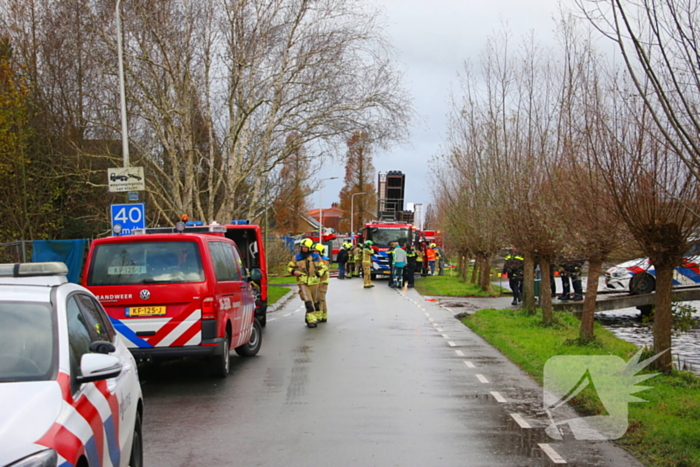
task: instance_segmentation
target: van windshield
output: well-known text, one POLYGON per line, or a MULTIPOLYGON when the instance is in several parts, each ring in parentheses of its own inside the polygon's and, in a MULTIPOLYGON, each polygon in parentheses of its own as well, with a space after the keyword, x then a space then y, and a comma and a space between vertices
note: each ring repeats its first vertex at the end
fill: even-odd
POLYGON ((205 281, 202 263, 196 241, 156 241, 149 242, 104 244, 96 246, 87 281, 88 286, 130 285, 135 284, 187 283, 205 281))

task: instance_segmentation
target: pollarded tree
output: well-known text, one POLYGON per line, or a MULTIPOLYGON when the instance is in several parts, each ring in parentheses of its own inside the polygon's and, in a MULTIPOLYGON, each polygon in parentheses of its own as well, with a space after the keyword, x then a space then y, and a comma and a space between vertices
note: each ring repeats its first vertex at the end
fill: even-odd
POLYGON ((355 230, 361 228, 366 220, 370 220, 376 212, 377 196, 374 182, 376 174, 373 164, 372 145, 367 133, 357 131, 347 141, 347 146, 344 185, 339 194, 339 207, 349 213, 347 220, 341 221, 340 231, 349 231, 351 223, 349 217, 353 217, 352 225, 355 230), (350 198, 356 194, 355 198, 350 198))
POLYGON ((692 172, 678 158, 674 148, 660 134, 641 98, 625 93, 615 99, 599 99, 591 111, 587 113, 591 152, 610 193, 610 199, 640 248, 649 258, 655 269, 655 311, 653 331, 655 352, 662 354, 656 362, 657 368, 666 373, 672 371, 672 305, 673 269, 682 264, 683 255, 700 227, 700 218, 696 215, 700 193, 700 185, 692 172))

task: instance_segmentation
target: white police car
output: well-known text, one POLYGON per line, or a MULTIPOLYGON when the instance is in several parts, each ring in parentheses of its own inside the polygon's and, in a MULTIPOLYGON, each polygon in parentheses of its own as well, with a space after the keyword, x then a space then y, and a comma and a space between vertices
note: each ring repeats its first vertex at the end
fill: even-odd
MULTIPOLYGON (((656 276, 655 269, 648 258, 641 258, 619 264, 607 270, 605 274, 606 287, 610 289, 624 291, 628 290, 631 294, 645 294, 653 292, 655 288, 656 276)), ((700 285, 700 242, 692 245, 690 249, 685 252, 682 265, 674 269, 673 276, 673 287, 700 285)))
POLYGON ((55 467, 142 466, 141 420, 143 404, 135 361, 114 330, 101 305, 87 289, 66 281, 67 267, 62 263, 20 263, 16 264, 0 264, 0 466, 23 467, 55 467))

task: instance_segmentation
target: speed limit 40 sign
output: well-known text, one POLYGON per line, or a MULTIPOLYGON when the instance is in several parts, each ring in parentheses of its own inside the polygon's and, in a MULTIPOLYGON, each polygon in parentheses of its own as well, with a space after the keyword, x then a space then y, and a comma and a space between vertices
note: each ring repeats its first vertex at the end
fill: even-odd
POLYGON ((111 204, 111 219, 113 235, 130 235, 134 229, 145 229, 145 203, 135 203, 133 204, 111 204))

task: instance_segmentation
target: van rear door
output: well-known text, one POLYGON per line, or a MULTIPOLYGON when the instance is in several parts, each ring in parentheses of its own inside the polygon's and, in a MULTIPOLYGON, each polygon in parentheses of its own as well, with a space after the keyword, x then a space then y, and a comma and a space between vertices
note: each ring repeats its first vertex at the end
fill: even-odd
POLYGON ((202 299, 208 294, 199 243, 195 241, 149 240, 137 240, 133 236, 129 241, 106 243, 95 242, 89 260, 88 272, 85 284, 100 300, 116 329, 125 339, 131 348, 196 346, 202 343, 202 299))

